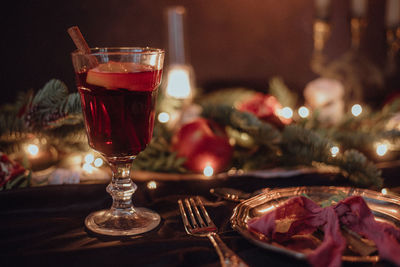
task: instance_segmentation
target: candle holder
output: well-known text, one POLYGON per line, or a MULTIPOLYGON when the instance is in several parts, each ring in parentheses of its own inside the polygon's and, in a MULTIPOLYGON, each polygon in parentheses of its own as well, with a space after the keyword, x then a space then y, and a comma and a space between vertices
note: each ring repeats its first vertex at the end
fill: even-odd
POLYGON ((400 48, 400 25, 397 26, 388 28, 386 31, 387 51, 386 73, 387 74, 389 75, 394 74, 397 68, 397 64, 398 56, 400 48))
POLYGON ((168 28, 168 52, 169 58, 168 65, 166 68, 166 78, 163 84, 163 100, 160 104, 160 111, 168 115, 168 120, 163 122, 168 128, 172 130, 178 127, 181 119, 183 110, 188 107, 191 103, 195 93, 194 70, 192 66, 188 62, 188 55, 186 47, 185 32, 185 27, 186 9, 182 6, 171 6, 166 9, 166 16, 168 28))
POLYGON ((329 78, 337 79, 343 83, 345 90, 344 100, 347 108, 356 102, 358 103, 362 103, 366 101, 373 101, 380 97, 379 93, 383 87, 384 83, 384 76, 383 71, 362 52, 361 49, 363 37, 367 26, 367 19, 363 16, 353 15, 350 21, 351 37, 351 47, 342 55, 328 64, 321 70, 320 75, 329 78))
POLYGON ((359 51, 361 40, 364 34, 366 29, 367 23, 366 19, 361 17, 352 17, 351 20, 350 24, 351 26, 351 48, 359 51))
POLYGON ((311 62, 311 69, 316 73, 321 73, 322 70, 326 64, 326 58, 324 54, 323 53, 326 43, 330 36, 330 32, 331 30, 330 25, 326 20, 320 19, 316 19, 314 22, 313 28, 314 36, 313 34, 314 44, 314 48, 312 57, 311 62))

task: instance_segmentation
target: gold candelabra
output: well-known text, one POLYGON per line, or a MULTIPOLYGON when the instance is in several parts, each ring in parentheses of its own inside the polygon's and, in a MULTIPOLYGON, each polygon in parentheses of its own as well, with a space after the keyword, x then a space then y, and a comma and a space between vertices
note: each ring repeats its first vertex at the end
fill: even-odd
POLYGON ((364 34, 367 24, 367 22, 365 18, 357 17, 353 17, 351 20, 350 25, 351 23, 351 45, 352 49, 358 50, 360 47, 360 45, 362 37, 364 34))
POLYGON ((318 73, 322 73, 321 72, 326 63, 326 59, 324 55, 323 51, 328 40, 330 35, 330 25, 327 20, 317 19, 314 22, 313 28, 314 36, 313 34, 314 42, 314 49, 311 61, 311 68, 314 72, 318 73))

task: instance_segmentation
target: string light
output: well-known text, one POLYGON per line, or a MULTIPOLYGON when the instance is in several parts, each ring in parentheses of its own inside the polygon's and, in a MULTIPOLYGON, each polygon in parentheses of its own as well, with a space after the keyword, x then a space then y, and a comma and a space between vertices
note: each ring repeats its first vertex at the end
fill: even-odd
POLYGON ((103 160, 101 158, 97 158, 93 161, 95 162, 93 163, 95 167, 101 167, 103 164, 103 160))
POLYGON ((208 165, 204 168, 203 173, 206 177, 210 177, 212 176, 214 172, 213 168, 209 165, 208 165))
POLYGON ((380 143, 376 144, 376 152, 378 156, 383 156, 388 152, 388 148, 389 149, 387 144, 385 143, 380 143))
POLYGON ((298 113, 301 118, 307 118, 309 116, 310 112, 308 108, 304 106, 302 106, 298 109, 298 113))
POLYGON ((158 121, 162 123, 167 123, 170 119, 170 115, 166 112, 162 112, 160 113, 159 113, 158 117, 158 121))
POLYGON ((39 151, 39 147, 37 145, 33 144, 29 144, 26 149, 29 154, 33 156, 34 156, 38 155, 39 151))
POLYGON ((293 116, 293 112, 291 108, 289 107, 285 107, 277 111, 278 115, 281 116, 286 119, 291 119, 293 116))
POLYGON ((101 167, 104 163, 103 159, 99 157, 95 158, 95 156, 93 153, 89 153, 84 156, 84 164, 82 165, 82 169, 87 173, 92 174, 96 169, 97 168, 101 167))
POLYGON ((362 106, 358 104, 354 104, 356 105, 353 105, 351 109, 351 114, 352 112, 353 116, 358 117, 362 112, 362 106))
POLYGON ((94 155, 90 153, 86 155, 84 159, 86 163, 90 164, 94 162, 94 155))
POLYGON ((388 193, 386 188, 383 188, 381 191, 382 194, 386 195, 388 193))
POLYGON ((332 157, 336 157, 337 155, 340 151, 339 147, 335 146, 332 146, 330 150, 332 157))
POLYGON ((82 169, 86 172, 90 174, 92 174, 95 168, 89 163, 84 163, 82 167, 82 169))
POLYGON ((155 189, 157 188, 157 183, 154 181, 149 181, 147 184, 147 188, 150 189, 154 190, 155 189))

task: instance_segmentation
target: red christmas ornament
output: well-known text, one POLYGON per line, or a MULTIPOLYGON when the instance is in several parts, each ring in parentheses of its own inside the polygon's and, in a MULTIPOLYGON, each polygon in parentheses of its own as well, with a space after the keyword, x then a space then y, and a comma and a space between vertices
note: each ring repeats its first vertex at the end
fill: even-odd
POLYGON ((277 112, 283 108, 277 99, 273 96, 268 94, 257 93, 251 98, 243 102, 238 105, 238 110, 243 111, 249 112, 253 114, 259 118, 259 119, 272 124, 281 129, 284 125, 290 124, 293 120, 282 117, 277 112))
POLYGON ((5 154, 1 152, 0 153, 0 187, 4 186, 6 183, 12 180, 25 172, 25 168, 20 164, 17 162, 12 160, 5 154))
POLYGON ((203 118, 198 118, 198 119, 183 125, 175 134, 172 139, 172 150, 177 152, 178 156, 187 158, 184 164, 186 168, 194 172, 202 173, 205 167, 209 166, 213 168, 214 173, 222 171, 227 167, 231 160, 233 152, 233 149, 223 128, 213 121, 203 118))

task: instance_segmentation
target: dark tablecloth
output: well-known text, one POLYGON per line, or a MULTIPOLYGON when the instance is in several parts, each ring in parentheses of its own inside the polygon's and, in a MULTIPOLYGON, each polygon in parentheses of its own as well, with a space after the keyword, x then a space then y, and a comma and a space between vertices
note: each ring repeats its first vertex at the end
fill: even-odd
MULTIPOLYGON (((77 185, 64 185, 19 189, 0 192, 0 266, 219 266, 218 256, 208 239, 193 237, 186 234, 183 227, 177 204, 177 199, 198 194, 207 200, 207 210, 220 230, 221 237, 232 250, 236 252, 251 266, 308 266, 305 262, 259 248, 245 239, 231 228, 229 220, 236 203, 218 199, 209 193, 209 188, 222 187, 233 187, 249 192, 266 187, 281 187, 305 185, 351 185, 339 175, 306 174, 288 178, 266 179, 248 177, 232 178, 222 180, 162 181, 157 182, 157 189, 148 189, 145 182, 136 183, 139 187, 134 196, 134 205, 145 206, 158 212, 162 218, 161 225, 151 232, 140 236, 123 238, 111 238, 94 235, 86 230, 84 224, 85 216, 93 211, 110 207, 111 199, 105 190, 105 184, 77 185)), ((386 187, 392 188, 400 185, 400 168, 388 168, 383 170, 386 187)), ((344 266, 391 266, 386 263, 366 264, 344 263, 344 266)))

